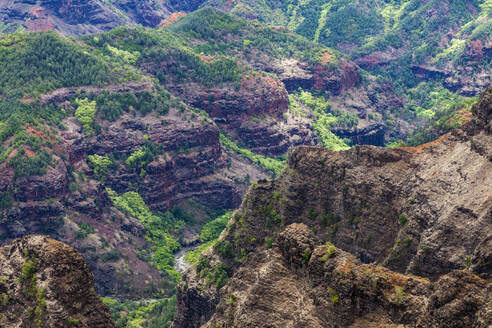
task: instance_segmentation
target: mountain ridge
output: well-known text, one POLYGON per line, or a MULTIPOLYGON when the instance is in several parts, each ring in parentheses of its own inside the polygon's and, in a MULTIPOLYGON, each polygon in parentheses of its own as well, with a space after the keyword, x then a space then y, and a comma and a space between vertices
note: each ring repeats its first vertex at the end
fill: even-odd
MULTIPOLYGON (((490 279, 490 221, 492 213, 490 194, 491 147, 492 85, 482 95, 479 102, 473 109, 474 116, 471 122, 434 142, 414 148, 382 149, 370 146, 360 146, 344 152, 331 152, 321 148, 299 147, 291 151, 285 171, 276 180, 260 182, 250 189, 241 206, 214 248, 203 254, 197 265, 186 272, 179 286, 177 315, 173 327, 247 326, 274 312, 270 306, 254 306, 266 300, 278 298, 277 303, 286 305, 296 298, 296 290, 306 290, 306 306, 313 306, 312 311, 302 312, 304 306, 294 307, 286 312, 298 311, 296 316, 285 316, 270 324, 292 326, 329 325, 355 325, 367 313, 358 306, 369 295, 346 286, 346 279, 359 272, 360 262, 354 264, 343 255, 339 262, 337 248, 352 253, 362 262, 420 279, 420 277, 446 284, 464 274, 454 270, 466 269, 485 279, 490 279), (282 285, 283 294, 275 294, 276 286, 273 282, 299 270, 302 278, 298 283, 295 278, 282 285), (339 301, 355 311, 344 315, 337 310, 339 301), (331 274, 336 275, 339 270, 343 271, 338 279, 324 280, 331 274), (328 281, 327 291, 319 288, 321 281, 328 281), (325 242, 327 246, 317 250, 314 246, 325 242), (321 305, 331 300, 333 304, 327 308, 321 305), (247 289, 242 279, 251 283, 247 289), (282 271, 277 266, 287 266, 282 271), (341 280, 334 285, 329 282, 341 280)), ((392 305, 380 300, 372 308, 375 324, 408 325, 412 327, 437 326, 443 322, 450 327, 460 327, 465 319, 472 327, 486 327, 490 322, 490 301, 477 301, 470 311, 457 309, 470 300, 466 295, 431 296, 443 301, 428 303, 430 313, 420 317, 410 314, 415 305, 411 305, 414 284, 397 284, 390 288, 401 294, 397 312, 391 312, 392 305), (433 311, 445 315, 438 320, 433 311), (386 316, 380 313, 393 313, 386 316)), ((486 285, 481 285, 482 295, 490 295, 486 285)))

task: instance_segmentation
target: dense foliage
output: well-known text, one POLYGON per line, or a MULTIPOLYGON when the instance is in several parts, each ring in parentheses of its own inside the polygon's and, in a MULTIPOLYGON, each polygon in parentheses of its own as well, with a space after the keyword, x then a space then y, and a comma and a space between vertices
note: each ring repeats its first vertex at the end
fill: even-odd
POLYGON ((221 55, 234 56, 252 64, 263 55, 281 59, 282 58, 291 57, 311 63, 319 63, 323 53, 329 52, 333 57, 335 62, 342 55, 337 52, 310 41, 298 35, 280 31, 260 25, 256 22, 243 20, 212 8, 205 8, 188 15, 169 27, 168 30, 177 34, 182 38, 192 40, 200 40, 200 42, 193 46, 194 51, 208 55, 221 55))
POLYGON ((128 192, 120 195, 108 188, 108 193, 113 202, 114 206, 123 212, 138 219, 144 226, 146 230, 146 234, 145 238, 154 245, 150 250, 150 255, 145 249, 142 256, 160 270, 167 272, 171 279, 179 279, 179 275, 173 267, 174 261, 173 255, 181 246, 169 232, 169 229, 176 224, 169 215, 159 216, 151 212, 140 195, 136 192, 128 192))
POLYGON ((254 153, 248 149, 238 146, 235 142, 228 138, 223 134, 221 134, 220 137, 221 144, 225 147, 232 150, 258 164, 265 168, 269 172, 274 176, 278 175, 283 169, 285 165, 284 161, 280 159, 271 158, 258 154, 254 153))
POLYGON ((119 328, 149 328, 160 327, 165 328, 170 326, 174 317, 176 306, 176 296, 159 300, 144 301, 122 301, 106 298, 101 298, 109 308, 116 325, 119 328))
POLYGON ((205 224, 201 229, 199 236, 202 243, 204 243, 218 238, 222 231, 224 230, 232 216, 233 212, 229 211, 221 216, 205 224))
POLYGON ((46 92, 62 87, 96 84, 104 84, 110 81, 110 68, 101 60, 87 52, 78 44, 61 37, 52 32, 44 32, 42 33, 33 33, 11 34, 0 36, 0 62, 4 63, 0 67, 0 94, 9 97, 17 97, 27 95, 34 95, 46 92))
POLYGON ((301 90, 296 94, 291 94, 289 98, 289 110, 295 115, 308 116, 312 117, 313 123, 313 128, 324 147, 328 149, 337 151, 344 150, 349 148, 348 144, 333 133, 331 130, 336 127, 353 128, 357 126, 358 122, 357 115, 350 113, 342 113, 332 108, 330 103, 323 95, 315 96, 311 92, 301 90))

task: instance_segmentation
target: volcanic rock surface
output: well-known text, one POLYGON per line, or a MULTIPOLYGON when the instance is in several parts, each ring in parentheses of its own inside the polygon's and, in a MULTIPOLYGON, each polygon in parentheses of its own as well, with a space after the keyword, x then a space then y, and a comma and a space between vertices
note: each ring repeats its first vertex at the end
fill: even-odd
POLYGON ((473 118, 471 122, 431 143, 414 148, 387 149, 368 146, 359 146, 345 152, 334 152, 314 147, 299 147, 290 152, 287 169, 274 181, 261 181, 250 189, 241 207, 222 236, 218 246, 209 252, 184 275, 178 296, 178 310, 174 327, 357 327, 487 327, 492 324, 490 279, 492 272, 492 85, 473 108, 473 118), (214 283, 223 271, 229 278, 225 287, 214 283))
POLYGON ((28 236, 16 240, 11 244, 0 248, 0 327, 73 327, 110 328, 115 326, 105 304, 101 301, 96 293, 93 282, 93 276, 81 255, 72 248, 67 245, 44 236, 28 236))

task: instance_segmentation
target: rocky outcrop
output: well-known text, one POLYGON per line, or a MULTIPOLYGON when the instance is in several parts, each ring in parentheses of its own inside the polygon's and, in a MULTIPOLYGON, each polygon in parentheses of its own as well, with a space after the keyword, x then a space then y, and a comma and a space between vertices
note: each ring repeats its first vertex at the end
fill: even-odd
POLYGON ((206 111, 219 124, 224 123, 230 126, 237 127, 241 122, 253 116, 260 117, 264 115, 268 115, 276 117, 280 117, 288 106, 288 94, 281 82, 276 78, 258 73, 252 73, 252 75, 244 75, 241 79, 239 87, 228 84, 221 88, 208 88, 201 85, 188 83, 180 85, 173 83, 165 87, 171 91, 184 99, 188 104, 206 111))
MULTIPOLYGON (((287 91, 291 92, 296 91, 300 88, 307 90, 313 89, 327 92, 335 96, 342 94, 347 90, 358 85, 361 79, 359 67, 353 62, 342 59, 335 65, 329 65, 326 63, 319 63, 313 67, 307 63, 296 60, 292 58, 288 58, 280 60, 275 60, 261 65, 261 69, 270 72, 276 73, 284 84, 287 91)), ((326 53, 323 57, 330 57, 330 54, 326 53)))
POLYGON ((424 65, 411 65, 410 67, 412 71, 418 79, 426 81, 443 79, 449 75, 449 73, 443 70, 439 69, 435 67, 424 65))
POLYGON ((331 69, 330 66, 317 64, 314 69, 314 89, 317 90, 327 91, 334 95, 338 95, 342 94, 347 90, 358 85, 361 79, 359 66, 342 58, 337 69, 331 69))
POLYGON ((295 118, 285 114, 283 119, 279 120, 278 118, 265 116, 263 117, 254 117, 241 123, 241 126, 235 129, 227 128, 229 135, 233 136, 249 149, 257 153, 266 154, 270 156, 280 156, 285 154, 290 147, 302 145, 315 145, 318 143, 317 138, 311 127, 311 123, 306 120, 295 118))
POLYGON ((96 293, 93 282, 93 276, 86 265, 82 256, 72 248, 62 243, 43 236, 28 236, 16 240, 10 245, 0 248, 0 322, 0 326, 5 327, 115 327, 108 310, 96 293))
POLYGON ((351 255, 330 245, 323 245, 305 224, 291 224, 279 235, 277 243, 272 248, 250 256, 221 293, 222 298, 216 308, 215 313, 203 327, 310 327, 486 327, 491 319, 487 314, 492 305, 487 290, 487 282, 466 271, 454 271, 433 282, 417 277, 407 276, 370 264, 363 264, 351 255))
POLYGON ((385 134, 386 132, 382 124, 374 124, 366 128, 358 129, 335 129, 334 133, 343 139, 350 139, 353 144, 363 145, 367 145, 384 146, 385 142, 385 134))
POLYGON ((97 96, 104 92, 111 93, 138 93, 144 91, 152 91, 152 84, 148 82, 135 82, 131 83, 117 85, 110 85, 103 87, 89 86, 60 88, 53 91, 49 93, 41 95, 39 100, 41 105, 56 104, 60 104, 74 97, 76 97, 82 94, 92 94, 95 96, 97 96))
POLYGON ((261 181, 251 189, 215 249, 206 254, 197 267, 187 271, 180 286, 175 327, 252 326, 267 327, 385 326, 432 327, 486 327, 492 323, 489 286, 486 281, 491 276, 492 162, 492 85, 482 95, 473 109, 473 120, 463 127, 431 143, 414 148, 387 149, 361 145, 345 152, 332 152, 321 148, 299 147, 290 152, 287 168, 275 181, 261 181), (229 282, 217 291, 210 283, 219 272, 226 272, 229 282), (202 310, 191 307, 194 292, 207 306, 202 310), (266 323, 263 318, 273 318, 266 323))
POLYGON ((15 3, 5 0, 1 0, 0 5, 1 9, 0 14, 0 20, 4 23, 18 23, 32 30, 39 30, 40 24, 49 26, 51 30, 56 30, 67 35, 76 35, 88 33, 94 33, 99 31, 108 30, 117 26, 125 24, 124 18, 111 11, 109 7, 95 0, 68 1, 64 0, 47 0, 34 2, 32 1, 16 1, 15 3))

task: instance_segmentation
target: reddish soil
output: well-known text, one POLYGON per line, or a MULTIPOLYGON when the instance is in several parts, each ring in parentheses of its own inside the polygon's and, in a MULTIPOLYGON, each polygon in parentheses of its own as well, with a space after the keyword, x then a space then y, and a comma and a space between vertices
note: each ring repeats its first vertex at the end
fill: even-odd
POLYGON ((159 28, 163 28, 175 22, 180 18, 186 16, 187 14, 183 12, 176 12, 172 14, 160 24, 159 23, 159 28))

